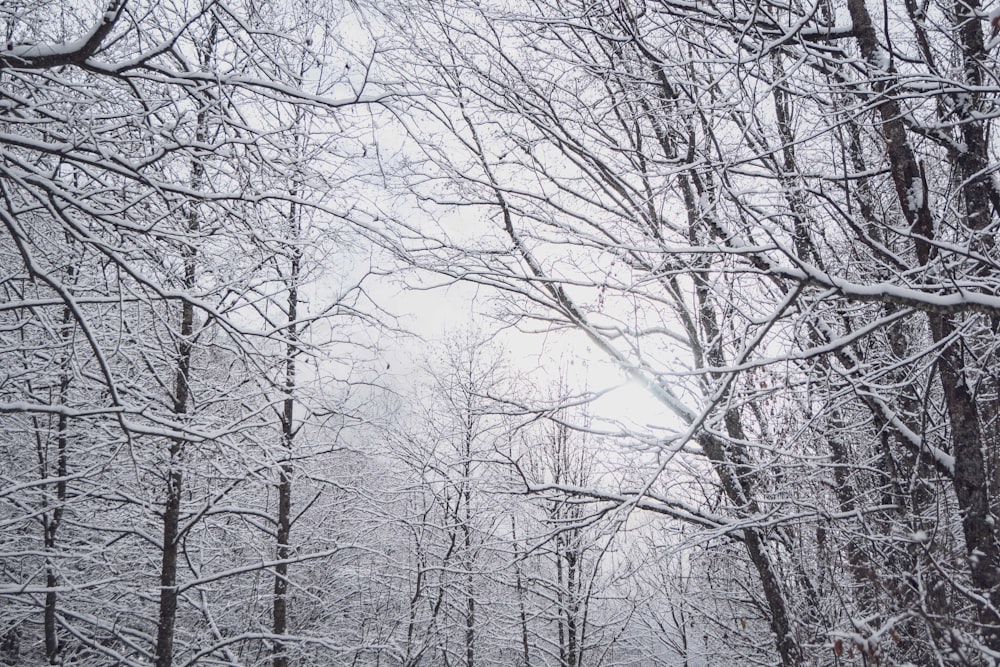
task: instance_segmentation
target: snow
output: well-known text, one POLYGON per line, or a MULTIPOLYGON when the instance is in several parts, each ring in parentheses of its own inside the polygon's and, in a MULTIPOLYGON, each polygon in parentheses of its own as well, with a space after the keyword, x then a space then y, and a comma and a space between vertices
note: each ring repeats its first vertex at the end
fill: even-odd
POLYGON ((802 264, 798 268, 784 267, 774 267, 775 271, 786 277, 805 282, 833 288, 847 298, 862 301, 878 301, 909 306, 917 310, 948 313, 967 312, 980 312, 993 315, 1000 315, 1000 297, 986 293, 972 290, 951 291, 954 287, 946 284, 930 286, 920 290, 885 281, 865 284, 857 283, 822 272, 814 267, 802 264))
POLYGON ((92 35, 87 36, 62 44, 40 44, 10 45, 3 50, 3 55, 11 58, 29 60, 62 56, 67 57, 80 52, 87 44, 92 35))
POLYGON ((917 212, 926 205, 925 192, 922 179, 919 177, 914 177, 906 193, 906 204, 910 211, 917 212))

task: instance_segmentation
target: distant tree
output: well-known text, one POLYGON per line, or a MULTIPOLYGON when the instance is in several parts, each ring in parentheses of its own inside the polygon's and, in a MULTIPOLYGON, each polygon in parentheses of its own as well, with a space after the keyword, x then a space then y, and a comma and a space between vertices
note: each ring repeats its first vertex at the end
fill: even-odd
POLYGON ((504 644, 495 637, 506 634, 503 628, 490 626, 484 619, 494 618, 504 601, 497 599, 496 580, 504 565, 501 537, 506 502, 492 494, 498 475, 502 475, 501 456, 507 449, 514 422, 504 414, 506 410, 502 400, 514 385, 501 350, 490 348, 472 334, 453 335, 444 348, 427 357, 424 378, 405 390, 411 401, 401 404, 402 416, 393 436, 395 458, 402 472, 399 492, 408 497, 404 510, 410 550, 405 664, 434 663, 473 665, 495 664, 497 648, 504 644))

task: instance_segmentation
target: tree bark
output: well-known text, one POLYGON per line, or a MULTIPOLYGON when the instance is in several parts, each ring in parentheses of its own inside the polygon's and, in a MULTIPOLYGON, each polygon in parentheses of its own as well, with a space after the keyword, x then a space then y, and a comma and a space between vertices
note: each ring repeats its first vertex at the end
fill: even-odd
MULTIPOLYGON (((177 565, 183 482, 183 457, 186 441, 179 436, 171 439, 168 454, 164 508, 162 516, 162 554, 160 578, 160 596, 155 654, 155 667, 168 667, 172 665, 178 593, 177 586, 177 565)), ((173 415, 179 420, 186 419, 190 409, 190 387, 195 325, 194 305, 188 298, 181 301, 173 393, 173 415)), ((192 293, 197 283, 198 261, 197 235, 201 227, 200 214, 192 202, 187 213, 187 237, 182 248, 183 268, 182 286, 187 294, 192 293)), ((191 182, 193 190, 202 187, 205 176, 205 166, 196 158, 191 159, 191 182)), ((206 114, 202 111, 198 114, 196 135, 199 141, 204 141, 206 114)))
MULTIPOLYGON (((282 407, 281 424, 281 442, 285 459, 279 467, 277 528, 276 535, 276 564, 274 574, 272 617, 272 633, 279 637, 286 634, 288 625, 288 559, 291 553, 290 542, 292 499, 292 461, 295 432, 296 358, 299 352, 298 310, 299 304, 298 293, 301 265, 301 250, 298 246, 300 229, 297 206, 293 203, 288 214, 290 266, 287 277, 288 289, 286 308, 286 335, 284 381, 285 396, 282 407)), ((273 667, 287 667, 288 661, 285 642, 276 640, 273 649, 273 667)))
MULTIPOLYGON (((963 530, 973 584, 991 603, 977 605, 985 646, 994 651, 1000 651, 1000 598, 998 565, 1000 553, 994 521, 990 515, 989 500, 990 483, 982 450, 984 442, 976 399, 963 376, 959 337, 940 352, 938 366, 951 433, 950 439, 955 462, 953 485, 961 514, 963 530)), ((930 216, 924 173, 910 146, 900 106, 892 95, 882 95, 878 108, 899 204, 914 233, 914 250, 920 264, 926 267, 933 256, 934 227, 930 216)), ((998 197, 985 172, 987 143, 984 139, 981 122, 970 117, 974 110, 969 102, 960 102, 957 112, 965 119, 961 125, 965 148, 956 159, 963 177, 963 197, 966 210, 966 227, 973 231, 984 229, 992 219, 990 207, 998 207, 998 197)), ((956 18, 967 84, 974 85, 982 80, 980 57, 983 51, 983 38, 976 10, 979 2, 960 0, 956 3, 956 18)), ((873 65, 878 63, 880 50, 864 0, 849 0, 848 4, 859 45, 866 60, 873 65)), ((928 317, 934 343, 942 343, 959 333, 952 315, 931 313, 928 317)), ((876 92, 885 93, 888 83, 883 75, 875 83, 876 92)))

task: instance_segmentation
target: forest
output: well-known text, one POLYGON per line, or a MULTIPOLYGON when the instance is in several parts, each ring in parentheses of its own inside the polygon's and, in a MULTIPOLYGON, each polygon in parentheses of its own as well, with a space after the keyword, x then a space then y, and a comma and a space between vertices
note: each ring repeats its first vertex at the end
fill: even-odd
POLYGON ((0 665, 460 667, 994 666, 1000 664, 1000 147, 1000 3, 961 0, 4 0, 0 8, 0 309, 0 665))

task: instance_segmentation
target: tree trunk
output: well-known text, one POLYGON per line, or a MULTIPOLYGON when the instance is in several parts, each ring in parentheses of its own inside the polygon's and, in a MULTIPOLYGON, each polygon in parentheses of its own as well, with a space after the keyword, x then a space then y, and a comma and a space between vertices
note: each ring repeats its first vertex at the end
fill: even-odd
MULTIPOLYGON (((300 229, 297 206, 293 202, 288 215, 290 264, 287 278, 288 288, 286 311, 287 340, 285 354, 284 398, 281 420, 281 440, 285 458, 279 469, 278 498, 276 564, 274 574, 273 601, 272 615, 273 619, 272 631, 277 637, 287 633, 287 623, 288 565, 287 560, 291 553, 290 544, 292 488, 292 462, 295 426, 296 358, 299 352, 298 325, 298 282, 300 278, 301 251, 298 246, 300 229)), ((287 667, 288 662, 285 643, 277 639, 273 649, 273 667, 287 667)))
MULTIPOLYGON (((169 667, 172 663, 178 592, 176 584, 180 518, 183 483, 182 463, 185 441, 178 437, 172 439, 169 449, 166 494, 162 518, 163 527, 160 584, 160 595, 155 662, 156 667, 169 667)), ((182 306, 179 351, 175 375, 174 398, 174 415, 180 419, 189 412, 189 383, 194 325, 193 305, 185 300, 182 306)), ((189 287, 193 286, 196 268, 195 261, 196 250, 190 244, 185 251, 185 281, 189 287)), ((190 219, 192 231, 197 230, 197 218, 193 213, 190 219)))
MULTIPOLYGON (((65 413, 58 415, 56 438, 57 450, 55 496, 55 504, 51 513, 43 515, 44 546, 46 553, 52 554, 56 549, 56 538, 63 516, 67 492, 66 478, 68 467, 68 418, 65 413)), ((58 603, 58 593, 54 590, 60 580, 54 564, 48 559, 46 565, 46 589, 43 618, 44 641, 46 658, 50 664, 57 664, 61 648, 58 633, 56 616, 58 603)), ((65 404, 72 376, 68 367, 71 359, 70 346, 70 325, 73 320, 72 310, 64 306, 60 336, 67 349, 62 356, 58 394, 58 404, 65 404)), ((42 453, 40 448, 39 454, 43 477, 48 475, 48 457, 42 453)), ((69 267, 69 276, 71 280, 76 269, 69 267)))
MULTIPOLYGON (((996 611, 1000 606, 997 535, 989 506, 989 481, 982 450, 984 443, 976 401, 963 376, 963 364, 959 349, 961 342, 952 342, 940 352, 938 367, 950 426, 952 451, 955 461, 953 484, 962 517, 963 530, 973 584, 990 601, 990 605, 978 604, 985 645, 992 651, 1000 651, 1000 619, 996 611)), ((912 195, 914 183, 926 183, 923 172, 910 147, 901 109, 894 97, 885 96, 878 106, 898 201, 914 233, 914 249, 921 265, 927 266, 934 251, 934 229, 930 218, 925 185, 921 201, 915 201, 912 195)), ((984 229, 992 219, 991 206, 997 206, 1000 199, 985 173, 987 143, 983 139, 981 122, 972 118, 971 95, 961 96, 957 112, 965 119, 961 126, 966 149, 959 151, 957 163, 963 176, 963 197, 966 210, 966 229, 974 231, 984 229)), ((979 58, 983 51, 983 38, 976 10, 978 2, 968 3, 963 0, 956 3, 956 18, 967 82, 971 86, 982 79, 979 58)), ((879 62, 879 45, 864 0, 849 0, 848 4, 858 41, 865 59, 872 64, 879 62)), ((933 313, 928 315, 933 341, 940 344, 958 332, 952 315, 933 313)), ((875 84, 877 92, 883 92, 888 84, 884 76, 875 84)))
MULTIPOLYGON (((177 586, 177 565, 183 481, 182 462, 186 440, 179 436, 171 439, 169 448, 164 507, 162 517, 163 526, 160 583, 160 595, 155 656, 155 667, 168 667, 172 664, 178 593, 177 586)), ((176 419, 183 420, 189 413, 190 385, 195 318, 193 305, 189 299, 183 299, 181 305, 173 394, 173 413, 176 419)), ((182 251, 184 270, 182 285, 186 294, 192 294, 197 281, 198 255, 196 235, 200 229, 199 213, 192 202, 187 218, 187 231, 191 236, 184 244, 182 251)), ((201 187, 204 179, 204 166, 196 159, 191 160, 191 181, 193 190, 201 187)), ((204 141, 205 111, 198 115, 198 139, 204 141)))

